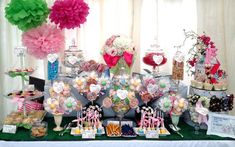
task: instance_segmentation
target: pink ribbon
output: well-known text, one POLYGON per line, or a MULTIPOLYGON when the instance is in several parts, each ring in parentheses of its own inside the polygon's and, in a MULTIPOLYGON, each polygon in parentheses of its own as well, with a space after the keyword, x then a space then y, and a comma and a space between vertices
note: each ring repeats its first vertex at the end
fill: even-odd
POLYGON ((198 122, 199 124, 203 123, 207 124, 208 120, 207 119, 207 115, 205 114, 199 113, 201 112, 196 110, 205 109, 207 109, 202 106, 202 102, 200 101, 199 100, 196 104, 196 108, 195 109, 197 113, 198 111, 199 116, 198 114, 198 122))
POLYGON ((17 103, 18 107, 18 108, 22 108, 24 100, 26 100, 24 98, 14 97, 12 100, 12 102, 17 103))
POLYGON ((217 49, 215 48, 207 48, 206 51, 205 64, 211 64, 211 60, 215 57, 216 57, 216 53, 217 49))

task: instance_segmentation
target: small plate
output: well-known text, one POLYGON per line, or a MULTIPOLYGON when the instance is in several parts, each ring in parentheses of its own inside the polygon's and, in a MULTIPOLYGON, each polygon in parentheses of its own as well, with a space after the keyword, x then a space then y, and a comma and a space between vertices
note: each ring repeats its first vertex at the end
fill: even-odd
POLYGON ((133 128, 136 134, 140 136, 145 136, 145 130, 143 133, 139 133, 138 130, 140 128, 137 127, 135 127, 133 128))
POLYGON ((164 133, 160 133, 160 131, 161 127, 158 132, 159 134, 159 136, 165 136, 170 135, 170 132, 165 128, 163 128, 167 131, 164 133))
POLYGON ((82 136, 82 131, 83 131, 82 129, 80 134, 78 134, 75 132, 77 128, 71 128, 71 133, 70 134, 74 136, 82 136))

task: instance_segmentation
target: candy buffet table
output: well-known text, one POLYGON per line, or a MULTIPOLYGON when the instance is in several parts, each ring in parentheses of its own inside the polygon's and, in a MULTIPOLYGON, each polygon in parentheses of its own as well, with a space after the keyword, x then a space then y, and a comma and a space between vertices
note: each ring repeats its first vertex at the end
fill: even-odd
MULTIPOLYGON (((235 140, 228 138, 224 138, 216 136, 210 135, 206 135, 206 131, 201 130, 199 135, 194 135, 194 128, 189 126, 184 123, 179 124, 182 130, 179 132, 183 134, 184 138, 182 138, 178 135, 172 132, 173 133, 169 136, 160 137, 159 139, 146 140, 145 137, 129 138, 111 138, 104 135, 102 136, 96 137, 96 140, 82 140, 81 137, 76 136, 72 136, 67 133, 62 137, 58 135, 58 132, 53 132, 52 129, 54 127, 54 123, 53 118, 46 118, 45 121, 50 122, 48 128, 49 128, 47 137, 42 138, 37 140, 30 137, 30 131, 22 128, 19 128, 16 134, 8 134, 0 133, 0 147, 12 147, 17 146, 17 147, 21 146, 28 147, 26 146, 34 147, 38 146, 42 147, 50 147, 56 144, 58 146, 63 146, 69 145, 69 147, 78 146, 100 146, 104 147, 108 146, 114 147, 127 146, 132 147, 142 146, 140 147, 149 146, 168 146, 166 147, 173 146, 175 147, 180 146, 201 146, 199 147, 208 146, 218 147, 221 146, 229 146, 234 147, 235 144, 235 140), (41 141, 40 143, 37 141, 41 141)), ((68 123, 71 118, 63 118, 63 124, 68 123)))

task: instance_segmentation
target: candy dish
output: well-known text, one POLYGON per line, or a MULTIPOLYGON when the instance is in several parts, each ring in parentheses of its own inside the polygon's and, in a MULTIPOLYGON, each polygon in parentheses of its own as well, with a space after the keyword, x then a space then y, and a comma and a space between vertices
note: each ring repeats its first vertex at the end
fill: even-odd
POLYGON ((97 127, 96 136, 100 136, 104 134, 105 134, 105 130, 104 127, 100 127, 102 128, 98 128, 97 127))
POLYGON ((137 136, 133 128, 134 127, 129 126, 131 125, 125 124, 123 125, 122 126, 122 137, 136 137, 137 136))
POLYGON ((145 136, 146 130, 146 129, 138 127, 134 127, 134 130, 137 135, 141 136, 145 136))
POLYGON ((46 112, 42 110, 38 110, 36 111, 32 110, 32 111, 27 112, 27 116, 25 117, 23 113, 24 112, 13 112, 8 115, 7 116, 4 120, 4 124, 7 125, 17 125, 19 127, 23 127, 27 129, 30 129, 35 122, 41 122, 46 114, 46 112))
POLYGON ((31 130, 31 137, 34 138, 39 138, 43 137, 47 135, 47 124, 48 123, 44 122, 39 123, 41 122, 37 122, 33 124, 31 130))
POLYGON ((121 135, 121 126, 120 128, 119 124, 109 123, 106 127, 106 133, 108 137, 120 137, 121 135))
POLYGON ((81 136, 83 131, 83 128, 77 127, 73 128, 71 128, 71 135, 76 136, 81 136))
POLYGON ((164 127, 160 127, 162 128, 158 129, 158 134, 161 136, 165 136, 170 135, 170 132, 164 127))
POLYGON ((38 98, 43 96, 43 93, 37 90, 33 91, 25 91, 19 90, 21 91, 14 91, 10 93, 7 94, 8 99, 9 98, 13 98, 12 99, 16 98, 29 99, 27 100, 38 98))

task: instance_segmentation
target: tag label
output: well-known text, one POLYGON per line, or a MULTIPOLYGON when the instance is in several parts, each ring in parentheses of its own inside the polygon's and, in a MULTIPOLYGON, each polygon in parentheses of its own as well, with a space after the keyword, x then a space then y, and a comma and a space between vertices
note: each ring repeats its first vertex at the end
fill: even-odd
POLYGON ((95 134, 93 130, 85 130, 82 134, 82 139, 95 139, 95 134))
POLYGON ((146 138, 153 139, 158 139, 159 137, 158 130, 148 130, 150 131, 146 131, 146 138))
POLYGON ((3 131, 1 132, 6 133, 15 134, 17 129, 16 125, 3 125, 3 131))

